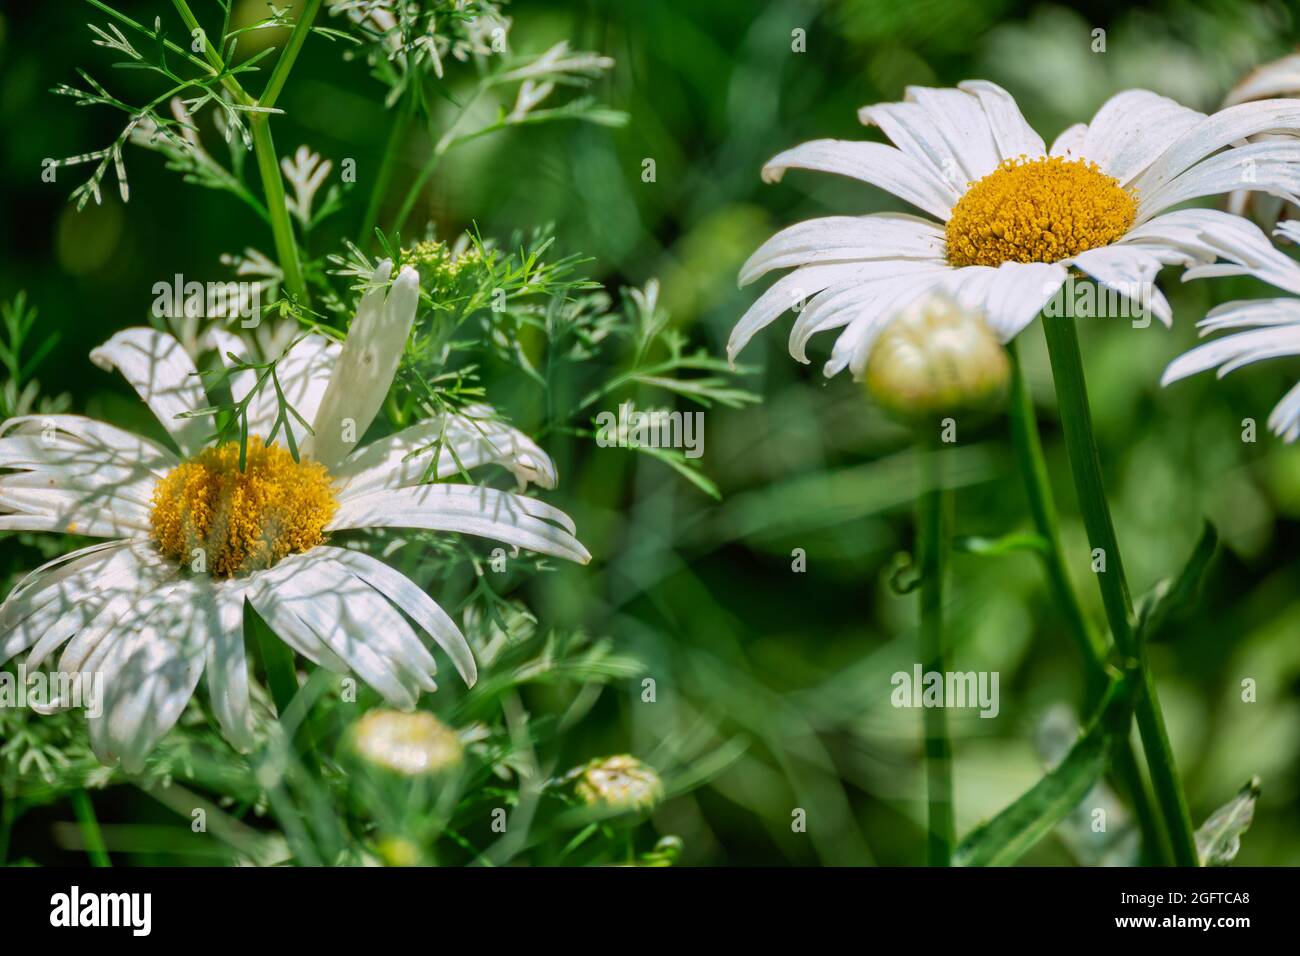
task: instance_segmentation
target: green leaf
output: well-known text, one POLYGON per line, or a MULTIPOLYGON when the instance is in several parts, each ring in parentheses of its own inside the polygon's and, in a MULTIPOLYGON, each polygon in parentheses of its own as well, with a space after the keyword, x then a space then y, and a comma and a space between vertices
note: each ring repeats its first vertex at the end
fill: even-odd
POLYGON ((1060 763, 1010 806, 995 817, 972 831, 961 843, 954 854, 953 863, 960 866, 1010 866, 1030 849, 1085 797, 1105 771, 1114 741, 1124 736, 1130 727, 1133 681, 1127 678, 1114 681, 1107 691, 1087 729, 1060 763))
POLYGON ((692 466, 681 452, 675 450, 632 445, 630 449, 656 458, 668 465, 710 497, 720 501, 722 496, 715 483, 696 467, 692 466))
POLYGON ((1249 780, 1231 801, 1215 811, 1195 833, 1196 846, 1203 866, 1227 866, 1239 853, 1241 837, 1252 824, 1255 805, 1261 793, 1261 781, 1256 775, 1249 780))
POLYGON ((1197 601, 1208 567, 1218 551, 1218 535, 1213 525, 1206 521, 1201 536, 1176 580, 1162 580, 1138 602, 1138 636, 1140 641, 1151 641, 1161 637, 1173 621, 1190 610, 1197 601))

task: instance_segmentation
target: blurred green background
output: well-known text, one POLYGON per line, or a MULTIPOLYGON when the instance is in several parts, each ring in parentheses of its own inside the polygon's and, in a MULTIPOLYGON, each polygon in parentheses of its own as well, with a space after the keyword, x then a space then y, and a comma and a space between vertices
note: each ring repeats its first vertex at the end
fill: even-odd
MULTIPOLYGON (((915 661, 915 598, 896 596, 887 579, 897 553, 911 549, 914 472, 907 434, 873 409, 846 375, 827 383, 819 370, 830 340, 814 344, 811 367, 790 360, 781 321, 741 357, 757 369, 740 379, 763 403, 706 412, 704 470, 723 493, 718 503, 654 459, 554 436, 543 442, 559 463, 560 487, 546 498, 572 514, 595 562, 533 579, 527 598, 541 621, 605 636, 643 662, 657 700, 643 703, 639 678, 605 692, 589 719, 562 738, 562 764, 625 751, 688 769, 698 751, 738 740, 744 753, 654 811, 653 829, 682 837, 682 862, 705 864, 917 864, 924 854, 919 712, 891 708, 889 675, 915 661), (807 833, 791 832, 793 809, 807 810, 807 833), (793 549, 805 550, 807 571, 792 571, 793 549)), ((446 237, 473 226, 494 237, 554 221, 559 251, 592 257, 586 269, 612 291, 657 277, 673 324, 716 355, 757 290, 735 288, 739 264, 777 228, 808 217, 902 208, 883 192, 833 177, 794 173, 774 187, 760 183, 760 165, 780 150, 813 137, 864 138, 857 107, 901 97, 904 87, 987 78, 1006 86, 1047 141, 1119 90, 1142 86, 1210 111, 1244 73, 1291 50, 1300 38, 1300 18, 1291 2, 1046 3, 1006 1, 518 0, 508 6, 516 50, 539 52, 560 38, 617 60, 593 93, 631 118, 623 129, 573 123, 505 131, 449 155, 415 209, 446 237), (1093 30, 1106 30, 1106 53, 1091 52, 1093 30), (806 53, 790 49, 794 29, 806 30, 806 53), (641 180, 644 159, 655 159, 656 182, 641 180)), ((1095 320, 1081 330, 1098 437, 1131 586, 1140 595, 1181 566, 1207 516, 1227 545, 1208 582, 1202 609, 1150 654, 1197 824, 1258 773, 1264 792, 1238 860, 1244 864, 1300 864, 1300 446, 1285 447, 1262 428, 1269 410, 1300 372, 1295 362, 1267 362, 1216 383, 1210 375, 1159 389, 1162 368, 1196 340, 1194 324, 1216 302, 1268 293, 1250 280, 1179 282, 1171 272, 1162 284, 1175 307, 1174 329, 1095 320), (1257 443, 1240 440, 1245 417, 1261 423, 1257 443), (1242 678, 1258 682, 1258 701, 1241 702, 1242 678)), ((79 215, 66 200, 81 171, 60 169, 57 184, 40 181, 41 161, 94 149, 116 136, 118 118, 49 93, 83 66, 128 93, 139 78, 111 70, 82 25, 95 11, 67 1, 6 4, 0 26, 1 300, 24 288, 59 342, 38 373, 47 392, 68 391, 75 410, 131 425, 141 414, 121 381, 90 366, 85 353, 116 330, 146 321, 154 283, 176 274, 223 279, 220 254, 272 248, 266 226, 228 197, 184 184, 155 153, 128 149, 132 201, 124 206, 113 188, 79 215)), ((948 596, 955 669, 1001 672, 1001 714, 993 720, 954 716, 957 820, 962 832, 1001 809, 1043 773, 1035 736, 1053 706, 1076 704, 1083 688, 1078 661, 1030 553, 955 557, 948 596)), ((380 86, 336 44, 312 37, 283 96, 273 130, 282 156, 304 142, 336 163, 355 157, 360 183, 379 163, 389 130, 380 86)), ((1004 422, 995 418, 951 450, 958 534, 997 536, 1029 525, 1004 422)), ((1079 590, 1093 619, 1102 619, 1059 437, 1040 328, 1022 337, 1079 590)), ((16 833, 14 847, 38 862, 68 859, 44 824, 70 815, 56 806, 16 833)), ((526 382, 501 380, 488 393, 527 432, 543 415, 526 382)), ((311 237, 319 252, 357 233, 365 200, 358 198, 311 237)), ((124 823, 148 818, 147 802, 126 792, 105 799, 100 814, 124 823)), ((418 130, 402 150, 395 176, 409 183, 431 144, 418 130)), ((1043 840, 1025 862, 1071 863, 1068 839, 1043 840)), ((37 564, 35 548, 7 538, 5 572, 37 564)), ((174 15, 167 2, 119 3, 142 21, 174 15)))

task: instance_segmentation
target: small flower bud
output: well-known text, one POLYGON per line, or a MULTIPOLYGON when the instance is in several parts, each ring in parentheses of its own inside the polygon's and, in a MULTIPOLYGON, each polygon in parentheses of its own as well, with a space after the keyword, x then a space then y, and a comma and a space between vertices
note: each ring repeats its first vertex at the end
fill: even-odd
POLYGON ((1006 352, 980 314, 964 309, 949 297, 937 294, 926 296, 904 309, 885 327, 876 340, 865 370, 866 389, 875 401, 893 415, 908 422, 959 412, 995 411, 1005 395, 1010 369, 1006 352))
POLYGON ((456 733, 429 712, 406 713, 381 709, 370 711, 357 722, 352 732, 353 746, 358 755, 373 765, 406 776, 431 775, 458 765, 463 757, 462 744, 456 733))
POLYGON ((654 769, 629 755, 619 755, 595 760, 571 773, 577 776, 574 793, 589 806, 612 810, 646 809, 657 803, 662 796, 662 782, 654 769))

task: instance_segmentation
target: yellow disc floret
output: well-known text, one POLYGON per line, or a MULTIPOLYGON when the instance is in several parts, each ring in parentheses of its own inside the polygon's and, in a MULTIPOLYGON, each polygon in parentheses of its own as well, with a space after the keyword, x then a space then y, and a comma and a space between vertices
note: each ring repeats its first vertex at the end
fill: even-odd
POLYGON ((245 466, 241 471, 239 442, 231 442, 207 449, 168 472, 153 491, 151 521, 154 540, 161 552, 196 570, 223 578, 269 567, 288 554, 307 551, 323 541, 323 529, 337 508, 327 468, 311 460, 295 461, 289 451, 277 445, 265 446, 259 436, 248 439, 245 466))
POLYGON ((1005 262, 1052 262, 1118 241, 1128 230, 1136 217, 1137 205, 1134 195, 1089 161, 1049 157, 1032 160, 1007 160, 987 176, 972 184, 955 206, 946 227, 947 258, 953 266, 998 266, 1005 262))

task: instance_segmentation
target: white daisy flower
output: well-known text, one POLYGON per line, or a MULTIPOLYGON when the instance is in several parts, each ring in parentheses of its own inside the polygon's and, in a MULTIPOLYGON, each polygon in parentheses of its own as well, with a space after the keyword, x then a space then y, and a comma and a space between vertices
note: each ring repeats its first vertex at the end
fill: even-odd
MULTIPOLYGON (((100 714, 88 714, 91 743, 101 760, 138 772, 151 748, 175 724, 203 673, 220 729, 240 749, 251 746, 253 725, 242 625, 247 600, 291 648, 321 666, 361 677, 395 707, 411 709, 421 691, 434 691, 436 663, 408 618, 444 649, 467 684, 476 681, 476 666, 468 643, 452 619, 415 583, 367 553, 328 543, 329 532, 396 526, 480 535, 520 548, 585 563, 589 558, 568 515, 533 498, 468 484, 421 484, 431 456, 419 453, 441 441, 434 474, 441 479, 489 462, 503 465, 523 481, 553 487, 556 475, 550 458, 525 435, 502 424, 475 420, 476 410, 425 421, 359 448, 348 442, 365 434, 387 393, 418 308, 419 275, 405 267, 385 295, 393 265, 387 260, 374 272, 343 346, 310 333, 278 364, 277 375, 288 403, 313 425, 314 434, 298 428, 299 462, 282 444, 264 444, 279 410, 273 388, 266 384, 250 403, 247 464, 240 470, 238 441, 208 448, 209 421, 179 414, 210 406, 192 360, 173 337, 146 327, 126 329, 92 352, 92 361, 122 373, 166 429, 179 452, 100 421, 73 415, 21 416, 3 423, 0 435, 0 530, 53 531, 111 539, 60 557, 29 574, 0 606, 0 664, 31 647, 28 668, 37 668, 66 643, 57 667, 67 675, 103 676, 100 714)), ((232 376, 232 395, 248 395, 255 373, 241 370, 232 376)))
POLYGON ((846 368, 861 379, 876 337, 895 313, 927 292, 944 292, 964 308, 982 312, 1001 341, 1007 342, 1034 319, 1075 268, 1124 296, 1149 295, 1151 309, 1166 325, 1172 320, 1168 301, 1150 285, 1162 266, 1208 261, 1201 237, 1237 217, 1203 208, 1168 212, 1180 203, 1246 186, 1292 200, 1300 190, 1300 145, 1291 140, 1224 149, 1255 133, 1300 131, 1300 101, 1278 100, 1245 103, 1208 116, 1145 90, 1126 91, 1107 100, 1090 123, 1071 126, 1048 149, 1005 90, 987 81, 968 81, 953 89, 908 88, 905 102, 867 106, 858 114, 864 123, 878 126, 895 144, 825 140, 808 142, 775 156, 762 170, 765 180, 775 182, 791 167, 837 173, 881 187, 933 217, 888 213, 815 219, 781 230, 753 254, 739 273, 742 286, 775 269, 795 267, 761 295, 736 325, 727 346, 731 361, 756 333, 790 308, 802 307, 789 338, 790 354, 804 363, 807 343, 816 332, 842 328, 824 372, 828 377, 846 368))
MULTIPOLYGON (((1198 325, 1202 335, 1225 330, 1241 330, 1193 348, 1169 364, 1162 378, 1163 386, 1215 367, 1219 377, 1260 360, 1300 355, 1300 299, 1282 297, 1225 303, 1211 310, 1198 325)), ((1300 296, 1300 264, 1270 245, 1262 230, 1242 220, 1235 242, 1230 236, 1206 237, 1221 256, 1230 261, 1189 270, 1184 278, 1226 275, 1251 275, 1295 296, 1300 296)), ((1279 401, 1268 419, 1270 429, 1288 443, 1300 438, 1300 382, 1279 401)), ((1300 242, 1300 221, 1287 221, 1280 224, 1276 233, 1294 242, 1300 242)))

